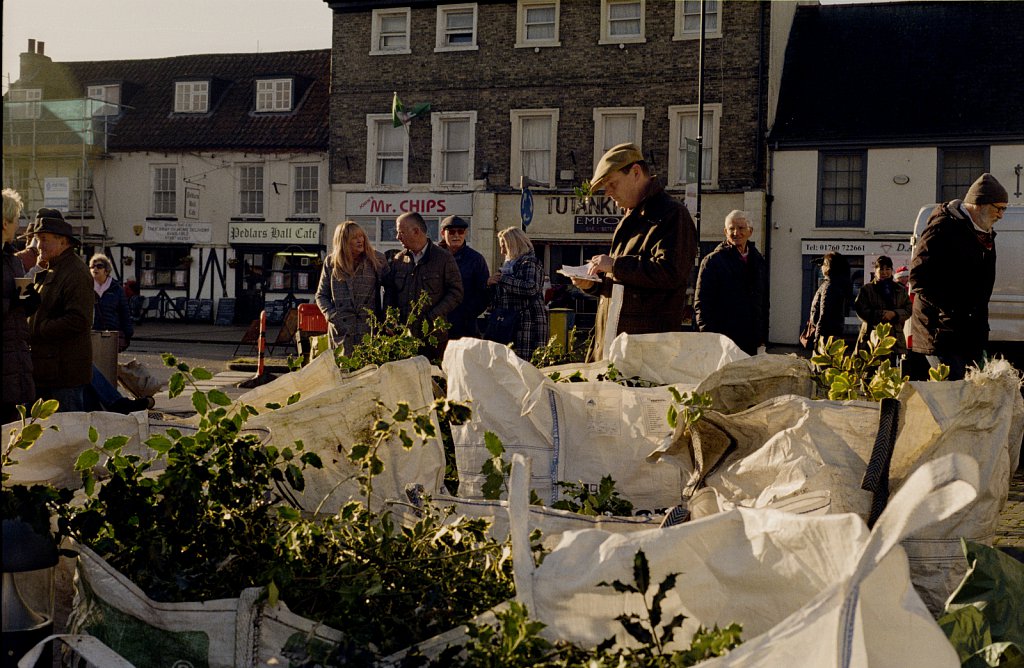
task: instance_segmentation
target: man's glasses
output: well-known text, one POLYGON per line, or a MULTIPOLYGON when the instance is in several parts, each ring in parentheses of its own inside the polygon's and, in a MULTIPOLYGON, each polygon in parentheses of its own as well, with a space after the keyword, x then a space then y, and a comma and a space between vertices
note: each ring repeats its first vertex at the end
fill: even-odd
POLYGON ((1007 209, 1009 205, 1003 205, 991 204, 992 207, 997 210, 996 211, 1000 213, 1004 213, 1007 209))

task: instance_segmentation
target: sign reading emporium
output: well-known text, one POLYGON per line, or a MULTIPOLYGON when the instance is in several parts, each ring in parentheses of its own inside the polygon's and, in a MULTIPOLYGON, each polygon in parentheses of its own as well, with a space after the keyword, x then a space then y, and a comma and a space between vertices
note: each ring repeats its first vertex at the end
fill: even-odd
POLYGON ((283 244, 320 245, 321 223, 239 222, 229 224, 228 242, 232 244, 283 244))

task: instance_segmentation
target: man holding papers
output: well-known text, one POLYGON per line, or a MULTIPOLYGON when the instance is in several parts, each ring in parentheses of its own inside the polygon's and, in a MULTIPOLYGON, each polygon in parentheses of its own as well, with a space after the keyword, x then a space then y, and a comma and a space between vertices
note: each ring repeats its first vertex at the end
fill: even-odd
POLYGON ((614 231, 609 254, 596 255, 588 262, 590 279, 572 278, 573 284, 588 293, 600 297, 596 319, 593 345, 588 352, 588 362, 605 359, 612 340, 619 333, 641 334, 680 330, 686 301, 687 282, 697 251, 696 229, 692 219, 683 205, 668 195, 652 175, 641 151, 636 145, 627 143, 612 147, 600 160, 591 182, 592 192, 602 189, 626 212, 614 231))

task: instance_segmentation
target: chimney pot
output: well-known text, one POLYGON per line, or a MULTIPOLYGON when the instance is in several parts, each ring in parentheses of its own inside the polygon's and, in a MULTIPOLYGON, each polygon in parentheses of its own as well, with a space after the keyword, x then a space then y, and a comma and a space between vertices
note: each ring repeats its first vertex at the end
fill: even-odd
POLYGON ((30 53, 35 53, 35 49, 36 41, 35 39, 28 39, 28 45, 27 52, 30 53))
POLYGON ((44 44, 46 44, 42 41, 38 41, 37 44, 37 51, 38 55, 44 55, 44 44))

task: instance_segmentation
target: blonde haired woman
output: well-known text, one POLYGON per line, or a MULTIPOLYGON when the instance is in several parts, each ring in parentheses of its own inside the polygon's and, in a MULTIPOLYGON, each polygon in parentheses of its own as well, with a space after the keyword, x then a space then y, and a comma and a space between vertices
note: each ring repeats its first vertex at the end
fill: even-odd
POLYGON ((369 331, 369 315, 381 316, 381 284, 388 271, 388 265, 383 254, 374 250, 364 230, 354 221, 348 220, 337 226, 333 236, 331 253, 325 260, 315 299, 317 305, 328 320, 331 346, 342 347, 344 355, 350 355, 353 349, 369 331))
POLYGON ((535 254, 533 245, 528 236, 519 228, 509 227, 498 233, 499 248, 506 260, 499 271, 488 278, 488 283, 495 291, 491 309, 508 309, 516 313, 516 324, 514 329, 513 348, 519 357, 529 361, 535 348, 547 344, 549 332, 548 311, 543 299, 544 269, 535 254))

